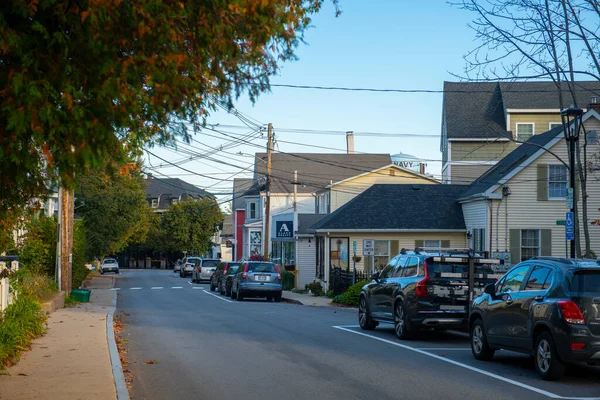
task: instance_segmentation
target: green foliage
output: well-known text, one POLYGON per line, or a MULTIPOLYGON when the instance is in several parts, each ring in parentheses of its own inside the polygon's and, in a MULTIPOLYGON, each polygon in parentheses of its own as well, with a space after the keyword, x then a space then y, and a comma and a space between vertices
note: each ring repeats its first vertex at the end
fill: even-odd
POLYGON ((26 233, 23 239, 23 244, 19 250, 20 261, 23 267, 35 272, 49 276, 54 276, 56 254, 57 234, 57 223, 55 217, 46 217, 42 212, 37 215, 32 217, 29 222, 25 225, 26 233))
POLYGON ((329 298, 333 298, 334 296, 334 292, 333 290, 329 290, 329 292, 328 290, 325 296, 329 298))
POLYGON ((169 239, 168 242, 172 250, 181 251, 187 250, 189 254, 203 254, 209 250, 213 236, 219 226, 223 221, 224 217, 218 205, 214 199, 206 197, 199 200, 190 199, 171 206, 168 211, 164 214, 162 226, 165 234, 169 239))
POLYGON ((106 159, 106 164, 96 169, 89 169, 77 177, 77 189, 76 193, 79 205, 78 212, 83 218, 87 239, 85 250, 88 259, 117 253, 126 247, 129 243, 140 242, 144 240, 150 224, 148 207, 145 192, 145 183, 135 163, 122 164, 116 158, 106 159))
POLYGON ((323 293, 323 289, 322 285, 320 281, 315 281, 311 283, 306 285, 306 289, 311 291, 311 293, 315 296, 321 296, 323 293))
POLYGON ((0 164, 2 168, 0 179, 0 223, 4 222, 9 211, 43 194, 54 180, 68 186, 89 166, 96 168, 102 166, 106 158, 124 148, 128 151, 140 151, 146 144, 172 142, 174 137, 188 135, 182 120, 189 121, 192 128, 198 130, 208 114, 219 105, 228 106, 245 91, 253 102, 260 93, 269 90, 269 78, 278 72, 280 63, 295 58, 294 52, 311 22, 310 17, 321 8, 323 2, 306 0, 182 1, 145 0, 128 1, 118 0, 77 1, 51 0, 2 0, 0 4, 0 140, 0 164))
POLYGON ((28 298, 31 298, 39 302, 45 302, 58 292, 58 285, 53 279, 44 273, 39 272, 25 268, 21 268, 16 273, 10 274, 11 281, 10 285, 12 290, 18 292, 18 296, 24 296, 28 298))
POLYGON ((79 288, 87 276, 89 272, 86 266, 88 259, 86 255, 88 251, 87 236, 87 231, 84 222, 80 220, 76 220, 74 223, 73 244, 72 252, 73 256, 72 265, 72 288, 79 288))
POLYGON ((283 290, 293 290, 295 287, 295 277, 293 273, 283 270, 285 271, 281 271, 282 282, 282 286, 283 290))
POLYGON ((12 362, 18 361, 21 352, 26 350, 30 346, 31 340, 45 333, 44 323, 46 318, 38 302, 32 297, 21 294, 16 301, 7 308, 4 313, 0 314, 0 369, 12 362))
POLYGON ((332 303, 335 303, 344 305, 345 303, 345 295, 343 294, 341 294, 334 297, 333 296, 332 303))
POLYGON ((358 303, 361 291, 364 286, 370 282, 366 280, 365 281, 361 281, 349 287, 347 291, 344 293, 334 297, 332 301, 334 303, 340 304, 348 306, 358 306, 358 303))
POLYGON ((75 307, 78 303, 77 301, 70 296, 65 296, 65 300, 64 305, 65 303, 65 308, 70 308, 75 307))

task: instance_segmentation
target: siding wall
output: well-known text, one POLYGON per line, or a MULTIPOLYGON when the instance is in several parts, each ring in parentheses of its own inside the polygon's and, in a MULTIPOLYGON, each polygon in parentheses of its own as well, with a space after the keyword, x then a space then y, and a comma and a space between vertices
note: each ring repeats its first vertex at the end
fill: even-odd
POLYGON ((516 137, 516 123, 534 123, 534 133, 539 134, 549 131, 549 123, 561 123, 561 119, 560 114, 516 114, 512 113, 514 114, 510 114, 510 129, 516 137))
POLYGON ((310 244, 308 238, 299 238, 296 242, 296 265, 298 269, 297 274, 297 285, 298 289, 303 289, 307 283, 308 284, 315 280, 316 270, 316 242, 315 238, 312 238, 310 244))
POLYGON ((364 176, 349 180, 331 188, 331 212, 333 212, 375 184, 436 184, 436 182, 426 179, 414 174, 393 168, 389 168, 377 172, 368 174, 364 176))
POLYGON ((450 176, 452 184, 469 184, 478 178, 489 169, 493 166, 491 165, 450 165, 450 176))
POLYGON ((463 214, 465 219, 465 223, 468 229, 475 228, 486 228, 487 224, 487 212, 488 210, 487 201, 483 200, 479 200, 481 201, 476 201, 462 204, 463 214))
POLYGON ((471 142, 453 141, 451 146, 450 161, 498 161, 515 149, 518 144, 509 141, 499 142, 471 142))
MULTIPOLYGON (((550 153, 545 153, 534 162, 507 182, 512 193, 508 198, 508 218, 505 218, 505 205, 501 203, 499 219, 497 219, 494 211, 494 224, 492 245, 495 251, 497 245, 496 237, 498 238, 498 248, 502 251, 506 247, 510 251, 510 238, 506 238, 505 231, 507 221, 509 229, 552 229, 552 255, 565 257, 565 227, 556 225, 556 220, 565 220, 566 205, 565 200, 559 200, 537 201, 537 164, 560 164, 550 153), (496 236, 496 226, 499 228, 496 236)), ((591 240, 591 249, 600 256, 600 226, 590 225, 593 220, 600 218, 600 172, 590 173, 588 180, 588 223, 591 240)), ((567 163, 568 157, 567 145, 563 138, 551 150, 567 163)), ((590 120, 584 124, 587 130, 600 130, 600 123, 596 120, 590 120)), ((588 154, 599 153, 600 146, 590 146, 588 148, 588 154)), ((493 210, 498 206, 499 200, 493 200, 493 210)), ((583 228, 580 234, 583 249, 584 243, 583 228)), ((581 227, 582 210, 581 201, 579 201, 581 227)), ((502 189, 500 187, 495 193, 501 193, 502 189)))

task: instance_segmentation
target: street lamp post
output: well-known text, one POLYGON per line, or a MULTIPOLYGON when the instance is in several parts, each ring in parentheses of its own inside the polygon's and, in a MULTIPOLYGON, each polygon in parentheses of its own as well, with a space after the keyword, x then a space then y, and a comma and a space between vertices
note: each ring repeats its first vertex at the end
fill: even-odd
MULTIPOLYGON (((575 151, 579 138, 580 131, 582 123, 583 110, 580 108, 571 107, 562 110, 561 115, 563 131, 569 150, 569 187, 573 196, 572 204, 570 211, 575 215, 577 204, 576 200, 575 169, 575 151)), ((570 258, 576 258, 576 239, 579 235, 577 218, 574 218, 574 235, 573 240, 570 241, 570 258)))

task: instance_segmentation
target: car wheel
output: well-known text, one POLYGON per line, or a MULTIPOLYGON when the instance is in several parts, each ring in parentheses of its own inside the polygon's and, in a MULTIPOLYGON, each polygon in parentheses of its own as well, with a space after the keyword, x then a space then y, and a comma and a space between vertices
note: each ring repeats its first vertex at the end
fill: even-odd
POLYGON ((241 293, 239 284, 237 288, 236 298, 238 301, 242 301, 244 297, 243 296, 241 293))
POLYGON ((477 360, 488 361, 492 360, 495 352, 495 350, 489 346, 485 332, 482 319, 476 319, 472 325, 470 331, 471 347, 473 355, 477 360))
POLYGON ((236 298, 236 293, 233 289, 233 287, 229 289, 230 293, 230 295, 231 299, 235 300, 236 298))
POLYGON ((119 270, 117 269, 115 272, 115 274, 119 274, 119 270))
POLYGON ((231 298, 232 292, 231 287, 228 288, 226 285, 225 290, 225 296, 230 296, 231 298))
POLYGON ((217 288, 213 285, 212 280, 211 278, 210 285, 210 291, 213 291, 213 293, 216 289, 217 288))
POLYGON ((542 332, 538 337, 536 341, 534 360, 536 369, 543 380, 554 381, 561 379, 565 371, 565 366, 558 357, 556 347, 553 339, 550 333, 546 332, 542 332))
POLYGON ((274 296, 274 301, 278 303, 279 302, 281 302, 282 296, 281 294, 278 294, 274 296))
POLYGON ((273 300, 273 296, 266 296, 266 301, 269 302, 273 300))
POLYGON ((408 318, 403 302, 399 301, 396 304, 394 314, 394 328, 396 336, 402 340, 412 339, 413 329, 408 318))
POLYGON ((373 321, 371 318, 370 313, 368 309, 368 305, 365 296, 361 296, 359 303, 358 318, 361 329, 366 330, 373 330, 377 326, 377 322, 373 321))
POLYGON ((100 270, 100 274, 104 274, 104 272, 101 268, 100 270))

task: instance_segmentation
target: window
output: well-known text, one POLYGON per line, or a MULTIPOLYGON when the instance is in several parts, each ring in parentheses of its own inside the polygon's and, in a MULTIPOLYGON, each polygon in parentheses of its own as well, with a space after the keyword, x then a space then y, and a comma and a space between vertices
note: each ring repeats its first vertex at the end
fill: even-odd
POLYGON ((395 268, 393 275, 394 278, 401 277, 402 277, 404 272, 404 268, 408 259, 408 257, 404 256, 396 256, 392 261, 392 262, 396 259, 398 259, 398 263, 397 261, 395 268))
POLYGON ((533 136, 534 132, 534 124, 532 123, 517 123, 516 126, 516 139, 520 141, 526 141, 531 137, 533 136))
POLYGON ((375 240, 374 247, 374 265, 375 269, 380 269, 388 263, 390 254, 389 253, 389 241, 375 240))
POLYGON ((524 261, 536 256, 540 255, 540 230, 521 230, 521 261, 524 261))
POLYGON ((329 213, 330 209, 330 194, 329 192, 325 192, 318 195, 316 199, 317 203, 317 213, 324 214, 329 213))
POLYGON ((272 273, 276 272, 275 264, 271 263, 249 263, 248 266, 248 271, 246 272, 265 272, 272 273))
POLYGON ((596 270, 591 270, 587 271, 581 270, 574 274, 569 283, 569 290, 573 292, 585 292, 596 293, 600 292, 600 273, 596 270))
POLYGON ((330 240, 330 258, 331 268, 340 268, 345 269, 349 267, 349 254, 348 250, 349 242, 349 238, 336 238, 332 237, 330 240))
POLYGON ((500 288, 499 293, 504 292, 510 292, 519 291, 522 283, 529 269, 529 265, 525 265, 516 268, 507 274, 504 279, 499 286, 500 288))
POLYGON ((560 122, 550 122, 549 125, 549 129, 551 130, 558 127, 562 127, 562 123, 560 122))
POLYGON ((472 230, 473 248, 475 253, 480 253, 480 254, 485 251, 485 229, 483 228, 476 228, 472 230))
POLYGON ((394 272, 396 265, 399 261, 399 257, 395 257, 383 268, 379 276, 382 279, 387 278, 391 278, 394 272))
POLYGON ((567 168, 563 165, 549 165, 548 168, 548 199, 565 199, 566 195, 567 183, 567 175, 568 177, 567 168))
POLYGON ((533 290, 537 291, 542 290, 549 288, 552 280, 551 269, 546 267, 542 267, 536 266, 533 270, 525 286, 525 290, 533 290))
POLYGON ((257 202, 249 202, 248 207, 249 212, 248 210, 249 219, 257 219, 259 218, 258 213, 258 206, 257 202))
POLYGON ((403 277, 410 277, 417 276, 418 274, 419 258, 415 257, 410 257, 404 269, 403 277))
POLYGON ((249 235, 250 235, 250 256, 258 255, 262 255, 262 232, 258 231, 251 231, 249 235))
POLYGON ((424 243, 423 247, 428 248, 440 248, 442 247, 441 240, 424 240, 424 243))
POLYGON ((178 198, 174 198, 171 200, 171 204, 174 205, 178 204, 179 200, 178 198))
POLYGON ((589 130, 591 131, 587 131, 586 140, 587 140, 587 144, 592 145, 596 145, 600 144, 599 135, 600 137, 599 133, 600 131, 596 130, 589 130))
POLYGON ((158 208, 158 199, 154 198, 152 199, 151 200, 151 208, 158 208))

